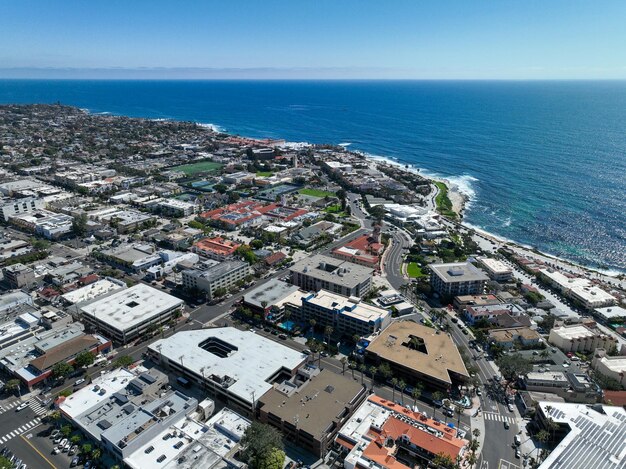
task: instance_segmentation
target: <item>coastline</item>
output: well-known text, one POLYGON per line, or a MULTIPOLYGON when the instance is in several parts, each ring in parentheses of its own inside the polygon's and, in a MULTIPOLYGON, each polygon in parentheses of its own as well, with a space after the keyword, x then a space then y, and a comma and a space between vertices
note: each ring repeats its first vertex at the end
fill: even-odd
MULTIPOLYGON (((445 220, 454 225, 459 225, 466 229, 475 231, 480 237, 497 245, 503 245, 516 249, 522 254, 555 264, 561 268, 573 272, 601 279, 605 276, 605 281, 619 281, 624 272, 611 270, 607 270, 581 265, 565 258, 560 257, 539 250, 534 247, 492 233, 464 221, 463 216, 474 199, 475 195, 472 191, 462 190, 459 184, 454 178, 440 177, 436 175, 429 174, 422 169, 387 157, 372 155, 359 151, 355 151, 367 159, 392 166, 413 174, 418 174, 422 177, 432 182, 437 182, 445 184, 448 190, 447 195, 452 205, 452 210, 461 217, 456 220, 445 220)), ((433 210, 436 210, 435 198, 439 190, 435 190, 431 197, 433 210)))

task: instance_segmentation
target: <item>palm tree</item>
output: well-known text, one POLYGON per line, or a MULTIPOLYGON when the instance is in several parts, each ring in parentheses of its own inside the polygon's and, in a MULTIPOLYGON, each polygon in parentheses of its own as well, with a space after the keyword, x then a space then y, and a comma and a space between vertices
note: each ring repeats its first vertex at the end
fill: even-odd
POLYGON ((372 365, 369 369, 371 375, 370 386, 371 384, 371 388, 373 391, 375 377, 378 372, 379 371, 377 367, 372 365))
POLYGON ((398 382, 398 387, 400 391, 401 395, 401 400, 403 407, 404 405, 404 391, 407 386, 406 382, 404 380, 400 379, 398 382))
POLYGON ((431 396, 433 403, 433 418, 435 418, 436 412, 436 406, 435 402, 440 401, 443 397, 443 393, 439 391, 435 391, 431 396))
MULTIPOLYGON (((551 435, 545 430, 541 430, 535 435, 535 439, 541 444, 542 447, 549 439, 551 435)), ((539 446, 535 449, 539 450, 539 446)))
POLYGON ((367 368, 366 365, 362 364, 359 366, 359 370, 361 374, 361 384, 364 385, 364 372, 365 372, 367 368))
POLYGON ((330 351, 330 343, 331 335, 332 335, 334 331, 332 327, 330 326, 326 326, 324 329, 324 335, 326 336, 327 340, 327 345, 330 351))
POLYGON ((316 321, 315 319, 311 319, 310 318, 309 323, 311 327, 311 336, 313 336, 315 327, 316 325, 316 321))
POLYGON ((354 369, 356 368, 357 364, 355 361, 350 361, 349 364, 350 369, 351 369, 352 377, 354 380, 354 369))
POLYGON ((100 448, 96 448, 92 451, 91 455, 94 460, 96 460, 100 458, 102 454, 102 452, 100 448))
POLYGON ((454 407, 455 412, 457 415, 457 427, 461 426, 460 425, 460 419, 463 412, 463 410, 459 405, 455 405, 455 409, 454 407))
POLYGON ((340 361, 342 365, 342 374, 345 374, 345 368, 347 363, 347 359, 345 356, 341 358, 340 361))
POLYGON ((396 386, 397 386, 399 381, 398 380, 395 376, 391 379, 392 391, 392 399, 395 403, 395 396, 396 386))
POLYGON ((416 386, 415 386, 412 391, 412 394, 411 392, 414 402, 414 407, 417 407, 416 403, 418 398, 421 396, 421 389, 417 389, 419 388, 416 386))

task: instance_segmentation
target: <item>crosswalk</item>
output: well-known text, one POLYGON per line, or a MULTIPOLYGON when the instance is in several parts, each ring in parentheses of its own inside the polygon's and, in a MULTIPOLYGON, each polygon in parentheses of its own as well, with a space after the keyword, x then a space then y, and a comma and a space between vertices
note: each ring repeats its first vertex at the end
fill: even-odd
POLYGON ((506 416, 498 413, 487 412, 483 412, 483 415, 486 421, 487 420, 502 422, 508 422, 512 424, 516 423, 516 419, 513 417, 506 416))
POLYGON ((6 434, 0 438, 0 444, 3 444, 15 437, 16 437, 32 429, 37 426, 41 423, 41 417, 36 417, 36 418, 28 422, 16 429, 6 434))
MULTIPOLYGON (((37 399, 31 399, 28 403, 32 411, 37 415, 41 415, 45 414, 48 410, 48 408, 40 403, 37 399)), ((24 402, 17 400, 11 402, 0 405, 0 414, 4 413, 10 410, 15 408, 24 402)))

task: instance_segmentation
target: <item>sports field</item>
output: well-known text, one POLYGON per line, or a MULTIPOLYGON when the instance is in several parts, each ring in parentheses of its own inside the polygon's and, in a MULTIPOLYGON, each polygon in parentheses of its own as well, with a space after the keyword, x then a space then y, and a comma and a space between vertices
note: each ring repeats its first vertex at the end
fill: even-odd
POLYGON ((200 162, 177 166, 168 169, 175 171, 181 171, 190 176, 200 173, 214 171, 222 167, 222 164, 209 161, 200 162))

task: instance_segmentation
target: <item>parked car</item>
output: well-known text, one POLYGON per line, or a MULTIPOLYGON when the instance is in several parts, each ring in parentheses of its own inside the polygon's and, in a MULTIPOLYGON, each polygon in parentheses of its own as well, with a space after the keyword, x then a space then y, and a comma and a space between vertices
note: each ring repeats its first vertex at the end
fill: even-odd
POLYGON ((64 452, 68 452, 72 446, 72 444, 69 440, 64 446, 62 450, 64 452))
POLYGON ((83 378, 81 378, 77 380, 74 384, 75 386, 79 386, 79 385, 84 383, 86 380, 83 378))
POLYGON ((504 428, 508 430, 510 427, 510 425, 508 421, 505 421, 504 424, 504 428))
POLYGON ((77 456, 71 460, 70 467, 74 467, 78 465, 79 463, 79 457, 77 456))
POLYGON ((519 449, 516 449, 515 452, 515 456, 518 460, 521 457, 521 453, 519 449))
POLYGON ((68 440, 67 438, 63 438, 59 444, 59 446, 62 450, 68 442, 68 440))
POLYGON ((511 412, 513 412, 514 408, 513 409, 513 405, 512 403, 508 403, 508 410, 511 412))
POLYGON ((54 438, 53 443, 55 444, 59 444, 63 438, 63 437, 60 433, 54 438))
POLYGON ((56 455, 60 453, 61 453, 61 448, 60 446, 56 446, 53 450, 52 453, 56 455))
POLYGON ((72 456, 73 455, 78 451, 78 445, 72 445, 68 453, 68 455, 72 456))
POLYGON ((61 430, 55 429, 54 429, 50 435, 50 437, 54 439, 55 438, 59 435, 60 431, 61 430))

